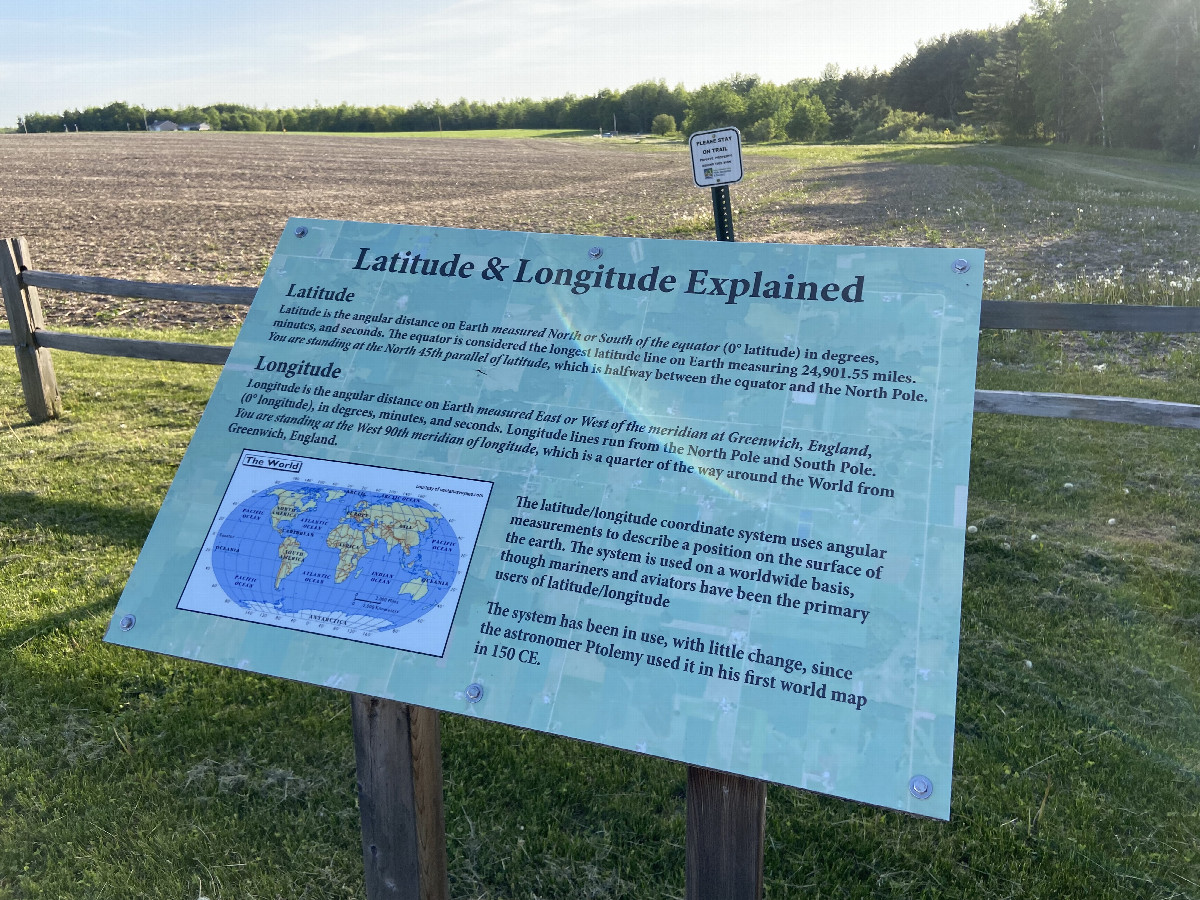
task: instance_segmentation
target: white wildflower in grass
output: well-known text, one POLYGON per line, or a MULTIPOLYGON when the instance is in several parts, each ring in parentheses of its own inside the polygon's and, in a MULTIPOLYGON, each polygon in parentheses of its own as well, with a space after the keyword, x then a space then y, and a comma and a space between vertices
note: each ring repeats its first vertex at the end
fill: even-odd
POLYGON ((1030 535, 1030 541, 1036 541, 1039 539, 1039 535, 1035 533, 1034 533, 1030 535))
POLYGON ((978 530, 977 526, 972 525, 967 527, 967 534, 976 534, 978 530))
POLYGON ((1005 542, 1001 545, 1003 550, 1008 551, 1012 549, 1010 544, 1006 542, 1005 542))
POLYGON ((1112 526, 1116 524, 1116 519, 1114 518, 1109 518, 1106 523, 1110 526, 1112 526))
POLYGON ((1027 659, 1028 660, 1024 660, 1024 665, 1026 669, 1032 669, 1033 666, 1032 661, 1027 659))
POLYGON ((1063 484, 1063 488, 1069 490, 1073 489, 1074 487, 1073 483, 1069 482, 1067 482, 1063 484))

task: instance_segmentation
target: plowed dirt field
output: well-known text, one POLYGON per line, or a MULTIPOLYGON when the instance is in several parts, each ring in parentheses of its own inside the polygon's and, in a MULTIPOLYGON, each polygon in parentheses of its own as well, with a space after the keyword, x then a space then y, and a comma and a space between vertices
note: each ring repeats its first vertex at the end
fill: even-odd
MULTIPOLYGON (((289 216, 550 232, 712 239, 710 193, 693 185, 683 143, 640 147, 619 140, 577 139, 486 140, 245 133, 0 134, 0 237, 26 236, 37 269, 167 282, 256 285, 289 216)), ((1124 266, 1127 273, 1192 253, 1197 215, 1144 203, 1131 204, 1117 184, 1083 207, 1076 196, 1056 197, 1005 174, 1006 157, 985 147, 944 148, 925 156, 905 149, 828 147, 793 152, 792 157, 748 154, 745 180, 732 189, 737 240, 855 244, 985 246, 989 271, 1098 273, 1124 266)), ((206 325, 238 322, 242 308, 119 300, 42 292, 47 324, 206 325)))

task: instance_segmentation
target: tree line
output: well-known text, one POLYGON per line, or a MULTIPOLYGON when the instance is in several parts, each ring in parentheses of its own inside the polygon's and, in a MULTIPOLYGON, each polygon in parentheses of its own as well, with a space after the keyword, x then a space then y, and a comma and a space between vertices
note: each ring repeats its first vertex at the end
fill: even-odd
POLYGON ((141 130, 154 121, 205 122, 219 130, 378 132, 481 130, 519 128, 667 134, 736 125, 748 141, 881 141, 970 140, 982 137, 1163 150, 1178 158, 1195 159, 1200 138, 1200 0, 1035 0, 1029 13, 1003 28, 953 33, 921 44, 889 71, 842 71, 830 64, 819 78, 797 79, 782 85, 741 73, 691 91, 661 80, 638 83, 623 91, 603 90, 592 95, 486 102, 418 103, 411 106, 320 106, 271 110, 228 103, 178 109, 150 109, 118 103, 55 114, 31 114, 18 121, 18 130, 37 132, 71 130, 141 130))

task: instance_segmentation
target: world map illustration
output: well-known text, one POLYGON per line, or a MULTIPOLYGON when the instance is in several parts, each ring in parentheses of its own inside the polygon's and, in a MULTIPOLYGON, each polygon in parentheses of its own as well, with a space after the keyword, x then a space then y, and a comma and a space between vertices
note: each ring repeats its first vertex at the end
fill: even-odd
POLYGON ((327 611, 345 618, 347 624, 376 625, 377 630, 400 627, 418 618, 445 598, 459 568, 459 541, 440 511, 418 498, 289 482, 261 491, 239 505, 216 532, 211 563, 218 582, 233 601, 245 607, 264 605, 284 613, 327 611))
POLYGON ((490 487, 487 483, 313 459, 246 453, 233 477, 180 603, 180 608, 439 655, 451 623, 490 487), (389 489, 347 486, 368 478, 389 489))

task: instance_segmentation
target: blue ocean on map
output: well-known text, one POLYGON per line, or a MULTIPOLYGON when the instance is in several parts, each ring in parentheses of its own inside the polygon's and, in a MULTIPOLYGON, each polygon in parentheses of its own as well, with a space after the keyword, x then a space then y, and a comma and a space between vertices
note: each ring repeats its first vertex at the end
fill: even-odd
POLYGON ((368 631, 391 631, 419 618, 443 600, 455 581, 461 560, 458 536, 440 511, 421 498, 292 481, 264 489, 238 505, 218 526, 211 549, 212 569, 221 588, 237 604, 248 609, 269 609, 282 614, 297 614, 368 631))

